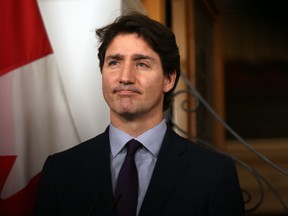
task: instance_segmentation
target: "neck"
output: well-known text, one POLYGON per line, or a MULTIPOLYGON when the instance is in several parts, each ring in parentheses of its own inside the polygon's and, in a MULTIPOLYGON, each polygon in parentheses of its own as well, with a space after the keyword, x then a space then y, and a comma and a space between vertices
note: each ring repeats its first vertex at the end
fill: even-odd
POLYGON ((145 119, 139 118, 132 118, 130 115, 130 118, 126 116, 115 116, 110 114, 111 119, 111 123, 117 128, 123 131, 131 136, 136 137, 137 137, 146 131, 154 127, 158 124, 163 120, 163 112, 162 115, 157 116, 152 118, 149 118, 145 117, 145 119))

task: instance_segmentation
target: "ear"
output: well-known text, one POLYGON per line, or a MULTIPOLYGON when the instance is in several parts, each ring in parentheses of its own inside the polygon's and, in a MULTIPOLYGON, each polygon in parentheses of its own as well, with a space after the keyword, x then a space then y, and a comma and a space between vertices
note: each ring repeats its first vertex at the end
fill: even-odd
POLYGON ((166 75, 165 74, 163 86, 163 91, 164 93, 168 92, 174 87, 176 80, 176 71, 173 72, 173 73, 166 75))

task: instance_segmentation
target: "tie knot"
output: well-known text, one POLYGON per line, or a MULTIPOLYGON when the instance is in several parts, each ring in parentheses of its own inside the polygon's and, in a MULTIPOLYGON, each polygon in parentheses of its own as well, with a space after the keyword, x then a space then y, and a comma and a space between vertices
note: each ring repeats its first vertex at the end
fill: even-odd
POLYGON ((141 146, 142 144, 138 141, 134 139, 130 139, 132 140, 128 141, 126 145, 127 149, 127 154, 133 156, 136 152, 141 146))

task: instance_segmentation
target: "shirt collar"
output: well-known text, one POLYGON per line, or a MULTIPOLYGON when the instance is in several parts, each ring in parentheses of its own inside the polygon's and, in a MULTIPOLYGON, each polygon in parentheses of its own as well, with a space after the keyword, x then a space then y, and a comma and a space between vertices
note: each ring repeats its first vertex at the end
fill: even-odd
POLYGON ((129 140, 134 138, 135 139, 142 143, 143 146, 155 157, 157 157, 165 135, 167 127, 165 119, 163 119, 159 124, 152 128, 146 131, 137 137, 133 137, 124 132, 117 128, 111 123, 110 122, 109 132, 110 144, 112 156, 113 158, 122 150, 125 145, 129 140))

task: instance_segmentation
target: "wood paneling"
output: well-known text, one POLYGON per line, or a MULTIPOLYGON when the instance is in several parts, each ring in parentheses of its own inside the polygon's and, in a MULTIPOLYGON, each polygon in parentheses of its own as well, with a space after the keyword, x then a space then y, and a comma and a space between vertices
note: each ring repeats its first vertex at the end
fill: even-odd
POLYGON ((164 24, 166 23, 166 1, 164 0, 141 0, 141 1, 145 8, 148 16, 153 19, 158 21, 164 24))

